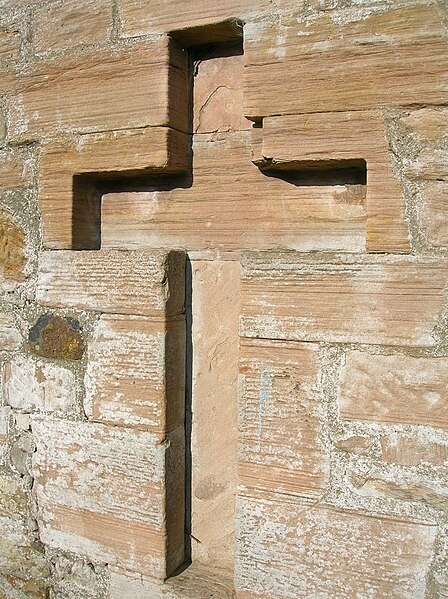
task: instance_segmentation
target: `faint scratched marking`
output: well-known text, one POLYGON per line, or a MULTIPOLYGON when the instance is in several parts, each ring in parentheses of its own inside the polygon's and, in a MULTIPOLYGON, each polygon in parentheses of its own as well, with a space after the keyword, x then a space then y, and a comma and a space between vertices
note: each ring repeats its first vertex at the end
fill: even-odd
POLYGON ((262 425, 264 406, 269 397, 271 390, 271 371, 270 367, 263 367, 261 371, 260 380, 259 406, 258 415, 258 432, 257 451, 260 452, 261 448, 262 425))

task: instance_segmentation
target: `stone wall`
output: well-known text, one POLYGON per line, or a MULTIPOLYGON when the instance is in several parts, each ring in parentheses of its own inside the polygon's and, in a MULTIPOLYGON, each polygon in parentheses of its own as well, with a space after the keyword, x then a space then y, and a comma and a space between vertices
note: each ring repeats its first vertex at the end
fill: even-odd
POLYGON ((0 0, 0 598, 157 599, 437 598, 448 597, 448 359, 447 316, 448 246, 448 176, 447 9, 443 1, 321 0, 225 0, 221 2, 130 0, 0 0))

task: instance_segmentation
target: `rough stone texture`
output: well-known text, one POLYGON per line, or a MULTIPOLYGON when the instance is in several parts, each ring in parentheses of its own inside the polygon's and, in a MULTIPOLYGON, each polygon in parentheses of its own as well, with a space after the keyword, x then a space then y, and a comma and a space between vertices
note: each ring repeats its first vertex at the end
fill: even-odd
MULTIPOLYGON (((433 434, 428 434, 428 432, 420 430, 414 433, 389 433, 381 436, 380 443, 382 459, 388 463, 409 467, 416 466, 423 463, 438 466, 443 466, 448 460, 448 441, 442 439, 438 440, 433 438, 433 434)), ((448 475, 448 467, 446 471, 448 475)))
POLYGON ((238 482, 236 458, 237 446, 237 388, 239 345, 238 333, 240 265, 236 262, 198 260, 192 262, 192 305, 193 309, 192 336, 193 355, 192 374, 192 423, 191 440, 193 453, 191 495, 192 508, 191 523, 193 561, 205 564, 219 564, 220 568, 233 570, 235 535, 235 496, 238 482))
POLYGON ((42 252, 40 259, 37 298, 41 304, 58 307, 73 307, 122 314, 137 314, 154 316, 182 314, 184 301, 184 277, 185 255, 179 252, 149 251, 135 251, 129 252, 106 250, 102 251, 76 252, 70 251, 42 252))
POLYGON ((3 402, 11 407, 25 411, 57 412, 65 414, 72 413, 76 410, 76 390, 75 377, 71 371, 60 366, 42 361, 37 361, 18 356, 14 361, 4 363, 2 371, 3 402))
POLYGON ((367 354, 359 351, 352 351, 347 354, 339 388, 339 405, 341 417, 347 419, 388 423, 423 424, 448 430, 448 360, 444 358, 416 358, 402 354, 397 354, 388 356, 367 354))
POLYGON ((61 50, 81 44, 90 44, 106 42, 110 36, 112 27, 112 8, 110 0, 83 0, 74 4, 69 0, 63 0, 61 2, 40 6, 37 10, 34 17, 34 42, 36 50, 40 53, 44 53, 56 50, 61 50))
POLYGON ((163 439, 167 433, 181 425, 184 419, 185 405, 185 323, 183 317, 169 321, 132 316, 113 316, 103 315, 98 323, 89 347, 87 372, 85 381, 87 410, 91 418, 96 421, 148 429, 163 439))
POLYGON ((27 261, 26 252, 26 237, 24 231, 14 223, 10 215, 5 211, 0 209, 0 281, 2 289, 9 289, 13 288, 19 283, 24 281, 26 277, 25 273, 27 261))
POLYGON ((85 344, 82 333, 82 328, 80 324, 76 319, 69 317, 54 316, 50 314, 43 314, 37 321, 29 331, 28 342, 31 351, 37 355, 47 358, 56 358, 70 360, 81 360, 85 349, 85 344))
POLYGON ((329 464, 321 444, 321 426, 319 414, 321 396, 318 387, 319 368, 317 347, 310 344, 298 344, 279 341, 264 341, 241 339, 239 415, 239 482, 244 488, 241 492, 262 490, 301 496, 319 497, 325 490, 329 472, 329 464))
POLYGON ((396 259, 365 258, 360 260, 341 256, 336 261, 305 258, 293 253, 260 252, 246 254, 243 259, 242 303, 240 329, 243 336, 314 341, 357 342, 379 344, 429 346, 436 344, 432 332, 440 317, 444 300, 444 289, 448 274, 448 267, 444 262, 426 261, 419 262, 396 259))
POLYGON ((421 212, 421 219, 424 232, 429 243, 437 247, 448 247, 448 181, 435 181, 428 183, 422 192, 423 200, 423 204, 421 212))
POLYGON ((267 499, 240 498, 236 585, 238 598, 246 599, 283 597, 289 599, 318 596, 342 599, 348 597, 366 597, 423 598, 425 594, 425 578, 430 566, 430 556, 436 532, 436 527, 410 523, 394 519, 367 516, 359 513, 309 505, 303 502, 293 502, 281 496, 273 496, 267 499))
POLYGON ((442 138, 448 134, 448 110, 444 107, 431 107, 429 108, 423 108, 413 111, 407 116, 403 118, 403 122, 410 127, 421 142, 439 142, 442 138))
POLYGON ((25 149, 0 149, 0 189, 16 189, 28 187, 31 182, 31 178, 32 174, 30 162, 25 149))
POLYGON ((21 336, 14 319, 11 315, 0 311, 0 350, 15 350, 20 346, 21 342, 21 336))
POLYGON ((385 10, 359 12, 353 17, 344 15, 345 8, 335 15, 325 14, 303 25, 295 17, 269 22, 261 21, 246 27, 245 50, 246 80, 245 93, 245 115, 253 117, 263 117, 269 115, 370 109, 386 105, 398 105, 418 103, 439 103, 445 101, 444 74, 447 68, 446 44, 444 27, 436 5, 410 4, 385 10), (427 67, 423 72, 420 67, 423 61, 427 67))
POLYGON ((38 444, 34 460, 35 485, 40 512, 40 534, 42 541, 50 546, 75 553, 99 561, 122 565, 138 572, 143 569, 156 578, 163 578, 174 570, 183 560, 183 523, 182 430, 176 431, 162 444, 153 433, 90 423, 34 419, 32 428, 38 444))
POLYGON ((22 42, 21 37, 20 23, 16 20, 12 18, 0 18, 0 61, 10 61, 18 58, 20 51, 22 42))

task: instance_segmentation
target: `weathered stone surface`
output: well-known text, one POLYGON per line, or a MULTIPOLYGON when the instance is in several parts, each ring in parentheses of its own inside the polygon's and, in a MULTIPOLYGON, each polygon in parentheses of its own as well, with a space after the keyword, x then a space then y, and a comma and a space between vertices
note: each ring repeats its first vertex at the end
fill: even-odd
POLYGON ((245 116, 261 117, 270 115, 368 109, 389 105, 403 105, 417 103, 442 103, 446 101, 445 73, 448 68, 443 25, 436 6, 423 3, 419 5, 398 6, 388 11, 359 12, 355 19, 345 19, 343 13, 335 16, 327 14, 303 25, 297 18, 274 20, 270 23, 263 20, 245 27, 245 116), (425 63, 425 70, 419 67, 425 63))
POLYGON ((410 163, 405 170, 405 174, 411 179, 417 180, 438 181, 446 181, 448 178, 448 154, 446 150, 435 150, 426 148, 421 151, 416 160, 410 163))
POLYGON ((348 437, 344 439, 337 439, 333 442, 337 448, 344 451, 357 454, 362 455, 368 454, 372 448, 372 441, 369 437, 365 437, 360 435, 354 435, 348 437))
POLYGON ((0 61, 10 61, 18 58, 19 56, 21 45, 21 40, 20 23, 12 18, 0 19, 0 61))
POLYGON ((100 225, 94 219, 95 209, 91 204, 95 201, 93 180, 85 179, 84 184, 79 184, 79 176, 83 174, 97 178, 140 176, 152 173, 167 174, 186 170, 188 165, 187 137, 182 133, 166 127, 149 127, 117 132, 87 134, 57 142, 52 141, 42 147, 39 181, 39 203, 43 220, 44 243, 47 247, 59 249, 67 248, 80 249, 89 248, 89 239, 98 235, 94 228, 100 225))
MULTIPOLYGON (((247 0, 225 0, 218 4, 205 4, 197 0, 190 0, 187 4, 181 0, 172 0, 168 3, 159 3, 154 0, 120 0, 120 15, 124 33, 131 36, 152 33, 159 33, 188 28, 202 26, 212 23, 220 23, 228 19, 237 18, 243 18, 272 8, 272 2, 263 0, 256 5, 247 0)), ((197 36, 200 44, 201 34, 199 29, 197 36)))
POLYGON ((439 318, 444 301, 444 288, 448 274, 448 265, 443 261, 424 260, 420 262, 396 257, 346 257, 339 255, 336 260, 325 257, 304 257, 292 252, 247 252, 243 258, 242 299, 240 329, 242 336, 296 340, 370 343, 377 344, 430 346, 435 344, 432 332, 439 318))
POLYGON ((367 516, 359 513, 310 505, 276 495, 268 499, 240 498, 238 502, 239 534, 236 573, 237 597, 243 599, 269 598, 328 597, 343 599, 350 597, 378 597, 385 596, 398 599, 404 597, 423 599, 425 595, 426 577, 432 558, 436 527, 410 523, 397 519, 367 516))
POLYGON ((238 327, 239 307, 240 267, 239 262, 192 260, 192 352, 192 423, 191 442, 193 450, 191 494, 192 510, 191 520, 192 536, 192 560, 204 564, 218 564, 222 568, 233 569, 235 534, 235 496, 238 482, 237 465, 237 387, 239 348, 238 327))
POLYGON ((39 6, 34 14, 34 45, 38 53, 43 53, 55 50, 61 50, 81 44, 89 44, 105 42, 109 39, 112 27, 112 8, 110 0, 83 0, 75 4, 68 0, 63 0, 62 2, 39 6))
POLYGON ((422 475, 417 475, 414 473, 401 473, 398 475, 394 472, 383 473, 378 471, 368 472, 365 476, 356 476, 351 482, 359 489, 359 493, 364 496, 377 497, 384 497, 407 502, 419 503, 443 512, 448 512, 448 491, 446 485, 446 476, 442 479, 435 479, 422 475))
POLYGON ((69 413, 76 409, 76 386, 74 374, 69 370, 60 366, 42 361, 37 361, 18 355, 13 361, 3 364, 3 398, 5 403, 14 408, 26 411, 35 411, 69 413))
POLYGON ((357 351, 351 351, 347 354, 338 393, 338 400, 341 417, 345 419, 388 423, 423 424, 448 430, 448 358, 416 358, 402 354, 397 354, 388 356, 367 354, 357 351))
POLYGON ((109 595, 107 589, 107 574, 105 566, 96 566, 83 560, 55 552, 55 553, 49 551, 49 558, 53 566, 53 584, 54 596, 58 599, 109 599, 109 595))
POLYGON ((30 161, 25 152, 16 148, 12 149, 8 149, 0 150, 0 189, 16 189, 28 187, 31 183, 32 175, 32 170, 30 161))
POLYGON ((15 323, 14 318, 10 315, 0 311, 0 350, 15 350, 20 346, 21 342, 21 338, 20 333, 15 323))
POLYGON ((26 277, 25 271, 27 262, 26 249, 26 236, 23 230, 15 224, 10 214, 0 208, 0 281, 2 289, 10 290, 17 286, 17 284, 24 281, 26 277))
POLYGON ((253 492, 263 490, 291 495, 315 497, 322 495, 329 477, 329 461, 321 444, 320 436, 322 432, 319 414, 321 398, 318 387, 319 366, 317 346, 280 341, 249 340, 241 339, 239 418, 239 448, 238 459, 240 484, 253 492))
POLYGON ((0 528, 2 532, 0 539, 0 573, 13 581, 17 579, 28 584, 27 590, 30 597, 45 597, 44 592, 47 580, 49 576, 49 570, 42 551, 29 529, 28 522, 30 518, 29 492, 21 478, 10 474, 0 473, 0 528))
POLYGON ((48 358, 56 358, 70 360, 81 360, 85 349, 85 344, 82 333, 82 328, 79 321, 71 317, 66 317, 54 316, 50 314, 43 314, 37 321, 29 331, 28 341, 31 351, 37 355, 48 358))
POLYGON ((202 60, 198 63, 194 83, 193 114, 193 133, 207 133, 233 131, 247 130, 251 129, 252 123, 244 118, 242 109, 243 103, 243 86, 244 68, 242 56, 227 56, 202 60))
POLYGON ((413 111, 407 116, 402 119, 415 133, 421 142, 437 142, 443 138, 448 132, 448 109, 443 107, 428 107, 413 111))
POLYGON ((88 364, 85 382, 87 411, 93 420, 103 422, 148 429, 163 439, 168 432, 183 424, 184 416, 185 381, 185 323, 183 317, 169 321, 133 316, 103 315, 96 328, 88 350, 88 364))
POLYGON ((98 250, 100 251, 53 251, 43 252, 40 256, 38 281, 36 297, 42 305, 87 309, 111 313, 157 316, 165 315, 177 315, 183 312, 184 298, 185 254, 178 252, 169 252, 160 250, 130 251, 98 250))
POLYGON ((410 467, 417 466, 422 463, 428 463, 435 466, 443 466, 448 460, 448 442, 444 442, 436 438, 425 430, 420 430, 414 433, 406 433, 390 432, 380 437, 380 443, 382 458, 387 463, 410 467))
POLYGON ((110 567, 110 599, 122 599, 127 595, 132 595, 133 599, 198 599, 204 597, 212 599, 233 599, 235 595, 233 588, 233 577, 227 572, 219 568, 211 568, 198 563, 193 563, 181 573, 167 580, 165 584, 156 582, 144 576, 138 575, 134 572, 127 571, 121 568, 110 567))
POLYGON ((102 204, 102 247, 128 248, 143 247, 179 247, 194 250, 214 249, 221 250, 286 248, 304 250, 324 250, 358 251, 364 249, 366 236, 366 211, 362 199, 354 203, 350 191, 351 185, 323 185, 297 186, 275 177, 265 176, 252 162, 251 131, 239 131, 228 133, 195 135, 193 143, 193 183, 189 189, 177 188, 170 191, 155 191, 104 194, 102 204))
POLYGON ((159 37, 112 50, 100 50, 82 53, 78 56, 68 55, 57 60, 39 61, 27 74, 17 75, 14 81, 5 81, 4 86, 9 86, 14 93, 10 109, 11 119, 10 136, 15 139, 28 140, 66 131, 102 131, 150 126, 170 126, 185 131, 187 115, 186 109, 187 93, 185 58, 177 51, 170 53, 171 42, 168 37, 159 37))
POLYGON ((12 426, 12 417, 11 408, 8 406, 1 406, 0 409, 0 465, 4 466, 7 464, 9 456, 9 445, 10 437, 12 426))
POLYGON ((37 452, 34 456, 35 486, 40 513, 40 534, 42 541, 50 546, 71 552, 92 560, 114 564, 139 572, 145 571, 157 578, 166 578, 183 560, 184 528, 183 429, 178 429, 161 443, 158 437, 148 432, 83 422, 71 422, 46 418, 33 421, 33 430, 37 443, 37 452))
POLYGON ((384 127, 383 117, 379 111, 358 111, 265 118, 263 122, 262 162, 280 169, 292 169, 319 168, 319 165, 343 165, 345 161, 362 159, 366 162, 367 176, 367 194, 365 202, 367 214, 367 230, 366 247, 368 251, 408 252, 410 248, 407 223, 405 217, 405 204, 400 185, 393 172, 384 127))
POLYGON ((427 184, 422 193, 423 197, 423 204, 420 216, 425 235, 430 244, 439 247, 444 247, 448 246, 448 181, 434 181, 427 184))

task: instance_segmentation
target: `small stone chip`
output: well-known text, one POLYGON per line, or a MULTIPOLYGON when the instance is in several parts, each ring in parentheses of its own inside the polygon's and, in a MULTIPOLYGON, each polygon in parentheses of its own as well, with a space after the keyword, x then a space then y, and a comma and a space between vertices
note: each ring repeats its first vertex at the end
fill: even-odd
POLYGON ((54 316, 50 314, 43 314, 37 321, 34 326, 30 329, 29 336, 29 345, 32 352, 42 357, 63 359, 70 360, 78 360, 82 358, 85 348, 85 344, 82 334, 82 328, 80 324, 77 320, 70 317, 66 317, 54 316))

